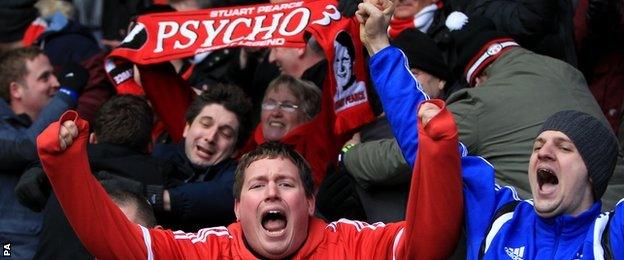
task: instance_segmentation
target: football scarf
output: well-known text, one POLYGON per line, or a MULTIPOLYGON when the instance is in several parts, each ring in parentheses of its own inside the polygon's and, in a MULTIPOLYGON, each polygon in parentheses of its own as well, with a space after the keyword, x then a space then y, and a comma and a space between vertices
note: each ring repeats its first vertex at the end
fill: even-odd
MULTIPOLYGON (((136 24, 119 47, 113 50, 109 57, 112 60, 128 60, 137 64, 152 64, 192 56, 196 54, 223 48, 244 46, 263 47, 281 47, 304 48, 306 44, 305 34, 308 33, 315 37, 322 47, 329 62, 328 74, 323 87, 323 107, 330 106, 335 114, 333 129, 335 134, 339 135, 349 132, 373 119, 373 114, 369 104, 366 89, 367 76, 362 46, 359 37, 359 25, 355 18, 346 18, 341 16, 335 0, 310 0, 273 4, 266 4, 177 12, 151 14, 139 17, 136 24)), ((112 62, 108 62, 110 72, 112 62)))

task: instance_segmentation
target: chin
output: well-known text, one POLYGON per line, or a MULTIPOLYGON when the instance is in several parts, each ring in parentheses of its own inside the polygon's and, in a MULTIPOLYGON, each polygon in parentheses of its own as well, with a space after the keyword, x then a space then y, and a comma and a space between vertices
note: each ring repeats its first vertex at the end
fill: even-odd
POLYGON ((549 218, 554 217, 560 214, 559 210, 557 205, 541 205, 541 203, 535 202, 534 203, 534 207, 536 214, 543 218, 549 218))

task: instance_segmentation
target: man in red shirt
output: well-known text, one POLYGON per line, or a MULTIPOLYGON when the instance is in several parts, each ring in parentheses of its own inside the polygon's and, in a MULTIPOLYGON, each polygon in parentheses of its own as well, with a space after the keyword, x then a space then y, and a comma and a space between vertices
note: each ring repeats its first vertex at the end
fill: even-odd
POLYGON ((107 196, 90 172, 85 148, 88 137, 88 123, 71 111, 63 115, 59 121, 50 125, 37 139, 39 156, 56 194, 72 226, 87 249, 99 259, 181 259, 259 259, 433 259, 446 258, 452 253, 457 241, 462 219, 462 204, 459 155, 457 151, 457 131, 451 115, 440 100, 423 104, 419 110, 419 136, 421 147, 416 159, 409 198, 406 221, 392 224, 375 223, 371 224, 343 219, 328 224, 313 216, 315 201, 310 167, 300 154, 283 145, 270 142, 260 146, 243 157, 236 171, 235 192, 235 211, 238 221, 228 226, 203 229, 195 233, 146 228, 130 222, 107 196))

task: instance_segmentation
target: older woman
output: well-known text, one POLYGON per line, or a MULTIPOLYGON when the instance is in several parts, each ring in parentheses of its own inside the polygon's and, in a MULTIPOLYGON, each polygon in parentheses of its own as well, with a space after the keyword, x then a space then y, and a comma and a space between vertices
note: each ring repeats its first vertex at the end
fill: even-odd
POLYGON ((260 124, 262 128, 263 136, 265 141, 279 141, 292 130, 305 123, 311 121, 320 110, 321 100, 321 92, 313 83, 295 78, 287 75, 282 75, 272 81, 266 89, 262 105, 261 120, 260 124))
POLYGON ((325 175, 328 166, 333 164, 337 155, 338 147, 335 143, 330 128, 323 123, 328 121, 325 113, 321 113, 321 90, 311 82, 302 80, 286 75, 281 75, 271 82, 265 92, 262 104, 261 120, 244 151, 248 151, 260 144, 269 141, 275 141, 292 145, 299 153, 303 155, 310 164, 313 170, 314 181, 317 186, 325 175))

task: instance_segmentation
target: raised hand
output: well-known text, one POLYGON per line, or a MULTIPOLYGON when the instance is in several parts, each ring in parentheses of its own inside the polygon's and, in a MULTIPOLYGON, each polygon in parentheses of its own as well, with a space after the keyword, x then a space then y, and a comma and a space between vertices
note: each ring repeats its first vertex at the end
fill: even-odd
POLYGON ((423 126, 426 126, 429 121, 441 111, 439 107, 432 103, 422 103, 418 111, 418 116, 423 124, 423 126))
POLYGON ((360 24, 360 37, 363 44, 365 45, 371 56, 379 51, 389 45, 389 42, 387 34, 387 30, 389 22, 393 14, 395 6, 394 2, 390 0, 365 0, 364 2, 358 5, 358 9, 356 12, 356 16, 360 24))
POLYGON ((78 129, 74 121, 70 120, 63 122, 60 127, 59 136, 59 142, 60 150, 63 151, 68 147, 73 144, 74 139, 78 136, 78 129))

